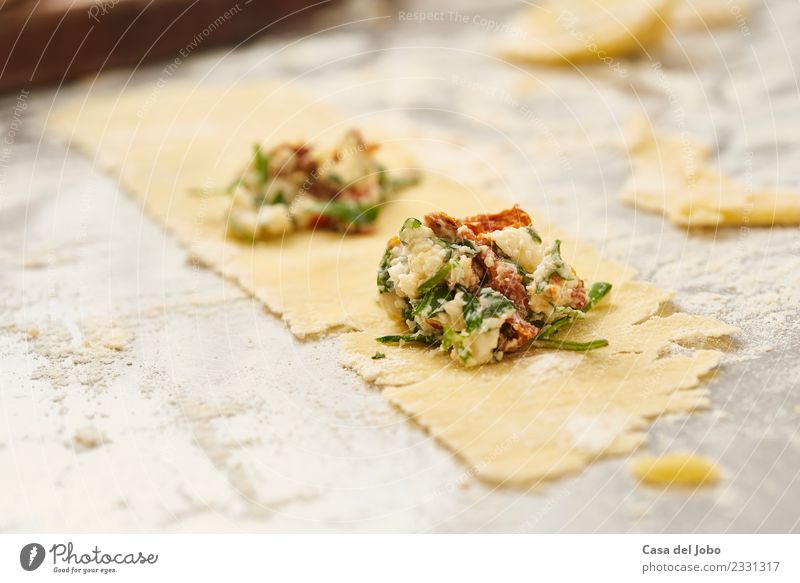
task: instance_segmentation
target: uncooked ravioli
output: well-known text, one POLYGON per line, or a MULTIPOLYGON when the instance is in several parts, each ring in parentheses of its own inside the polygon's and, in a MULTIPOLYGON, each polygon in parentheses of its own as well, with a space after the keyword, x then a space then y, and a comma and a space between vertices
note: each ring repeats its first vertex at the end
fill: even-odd
MULTIPOLYGON (((678 313, 663 317, 656 315, 670 295, 650 284, 633 281, 634 270, 603 257, 592 248, 534 219, 544 234, 562 239, 562 253, 588 281, 609 280, 615 287, 604 303, 573 328, 567 338, 608 338, 609 348, 583 354, 539 351, 491 365, 465 370, 440 352, 377 345, 374 337, 392 332, 376 301, 375 272, 386 242, 405 218, 438 210, 461 217, 506 208, 510 203, 433 174, 385 205, 374 234, 353 236, 327 232, 299 233, 280 242, 252 246, 225 238, 225 202, 190 195, 195 187, 223 185, 246 159, 253 141, 331 140, 352 124, 336 112, 294 89, 275 82, 235 88, 178 86, 139 89, 120 95, 89 96, 56 112, 49 121, 49 129, 89 153, 103 166, 119 176, 124 187, 201 262, 236 282, 284 318, 293 333, 301 337, 344 329, 342 362, 382 388, 389 399, 422 424, 484 479, 523 486, 579 470, 598 456, 631 452, 642 440, 648 420, 664 413, 686 411, 707 405, 707 389, 698 387, 701 378, 719 364, 719 351, 686 349, 679 354, 666 353, 673 342, 692 341, 733 333, 735 329, 711 318, 678 313), (371 359, 379 347, 387 358, 371 359)), ((391 167, 408 166, 408 152, 385 145, 382 162, 391 167)))

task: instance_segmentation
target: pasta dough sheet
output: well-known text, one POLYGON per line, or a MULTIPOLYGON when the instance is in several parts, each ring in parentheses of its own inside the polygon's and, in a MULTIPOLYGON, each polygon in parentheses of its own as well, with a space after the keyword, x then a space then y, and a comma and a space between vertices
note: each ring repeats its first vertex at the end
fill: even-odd
POLYGON ((565 337, 576 340, 604 337, 610 342, 607 348, 586 353, 559 351, 535 351, 476 369, 466 369, 439 352, 409 346, 380 348, 387 358, 371 361, 378 329, 345 335, 343 363, 378 385, 386 387, 384 394, 467 461, 476 474, 491 482, 527 486, 579 470, 598 456, 628 453, 642 443, 647 420, 667 412, 687 411, 707 406, 707 391, 697 387, 701 378, 719 364, 720 353, 713 350, 690 350, 683 354, 664 354, 671 342, 695 343, 705 338, 735 333, 736 329, 711 318, 678 313, 663 317, 654 315, 670 296, 648 283, 617 279, 614 291, 565 337))
POLYGON ((616 58, 646 54, 654 49, 670 29, 706 30, 710 27, 738 26, 744 30, 747 26, 747 18, 753 7, 754 0, 552 0, 534 4, 521 10, 504 28, 497 44, 497 50, 503 56, 510 59, 548 65, 561 65, 587 63, 604 63, 613 69, 619 67, 616 58))
POLYGON ((646 117, 636 117, 629 122, 627 148, 632 160, 633 172, 621 193, 621 200, 638 208, 662 213, 674 223, 685 227, 709 227, 739 225, 763 226, 800 224, 800 192, 750 188, 718 173, 710 164, 711 152, 707 146, 690 138, 669 134, 656 134, 646 117))
POLYGON ((747 20, 754 8, 754 0, 683 0, 678 2, 670 22, 681 28, 705 30, 710 28, 736 25, 747 26, 747 20))
MULTIPOLYGON (((376 301, 375 272, 386 241, 406 218, 441 209, 455 216, 497 211, 512 204, 431 173, 420 184, 387 203, 379 219, 377 233, 351 236, 321 232, 293 234, 284 240, 252 246, 225 238, 224 200, 192 194, 192 188, 224 186, 248 158, 252 141, 265 141, 268 145, 287 140, 331 141, 356 123, 288 86, 272 83, 234 88, 172 86, 157 92, 146 88, 111 96, 89 97, 58 110, 49 121, 49 129, 91 154, 100 165, 114 172, 146 211, 177 237, 198 260, 242 286, 285 320, 298 337, 344 329, 342 363, 385 389, 383 393, 470 465, 476 475, 498 483, 525 485, 578 470, 600 455, 628 453, 641 442, 647 419, 672 411, 687 411, 707 404, 706 391, 697 384, 720 361, 718 351, 688 349, 677 355, 664 354, 672 341, 695 343, 736 330, 711 318, 681 314, 656 316, 669 294, 646 283, 632 281, 635 272, 550 226, 536 224, 546 237, 563 237, 562 253, 587 281, 606 280, 616 285, 610 296, 567 334, 571 338, 605 337, 610 347, 585 354, 537 351, 475 370, 461 368, 441 352, 377 345, 375 337, 393 330, 376 301), (371 360, 377 348, 386 354, 386 359, 371 360)), ((395 138, 382 140, 381 154, 389 168, 409 167, 413 143, 395 138)), ((377 139, 367 127, 367 138, 377 139)))
POLYGON ((553 0, 524 8, 505 27, 497 45, 498 52, 503 56, 510 59, 550 65, 563 65, 583 63, 605 63, 611 67, 615 58, 643 53, 659 42, 667 30, 667 22, 675 0, 553 0))

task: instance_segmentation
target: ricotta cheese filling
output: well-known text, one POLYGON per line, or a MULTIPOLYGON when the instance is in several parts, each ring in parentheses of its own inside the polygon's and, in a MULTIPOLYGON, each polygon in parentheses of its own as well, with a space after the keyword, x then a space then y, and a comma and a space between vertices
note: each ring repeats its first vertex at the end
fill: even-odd
POLYGON ((419 177, 416 173, 408 172, 401 174, 391 173, 378 162, 375 155, 379 145, 366 142, 358 130, 351 129, 344 134, 338 144, 330 151, 320 151, 309 145, 284 143, 265 151, 259 143, 255 145, 250 163, 224 192, 231 197, 227 217, 228 232, 235 237, 245 240, 256 241, 279 237, 296 230, 319 228, 344 232, 364 232, 372 229, 379 213, 379 205, 395 192, 416 183, 419 177))
POLYGON ((420 343, 441 349, 466 366, 474 366, 502 359, 505 355, 531 347, 588 350, 608 345, 605 340, 577 343, 552 339, 559 329, 581 317, 611 290, 610 284, 600 282, 587 289, 575 271, 561 256, 560 241, 544 242, 532 226, 530 216, 518 207, 494 214, 479 215, 459 220, 442 213, 429 214, 422 220, 407 218, 398 235, 389 240, 378 270, 377 281, 380 303, 389 316, 407 327, 408 334, 384 336, 377 339, 384 343, 420 343))

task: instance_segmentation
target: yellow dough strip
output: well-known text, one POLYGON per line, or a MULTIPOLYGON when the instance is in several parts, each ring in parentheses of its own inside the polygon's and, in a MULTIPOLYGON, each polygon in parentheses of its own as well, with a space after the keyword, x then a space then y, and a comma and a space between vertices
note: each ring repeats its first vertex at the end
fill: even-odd
POLYGON ((643 483, 653 486, 694 488, 702 486, 709 486, 717 483, 722 479, 721 471, 713 462, 701 456, 685 452, 677 452, 658 457, 642 456, 632 461, 631 468, 633 475, 643 483))
MULTIPOLYGON (((563 238, 562 253, 586 281, 604 280, 615 284, 612 293, 565 337, 572 339, 599 337, 609 339, 609 348, 586 353, 538 351, 468 371, 437 351, 377 345, 374 337, 393 332, 376 300, 375 271, 388 238, 395 234, 405 218, 440 210, 456 216, 498 211, 511 203, 433 174, 384 205, 375 234, 350 236, 327 232, 296 233, 280 241, 252 246, 225 238, 225 200, 191 194, 193 188, 225 185, 246 160, 253 142, 277 143, 296 140, 333 141, 352 124, 341 115, 294 89, 274 82, 234 88, 179 86, 130 90, 121 95, 92 96, 56 111, 48 121, 49 130, 87 152, 104 168, 118 175, 124 187, 199 261, 238 284, 283 318, 296 336, 305 337, 345 329, 341 362, 384 389, 385 395, 467 463, 475 475, 493 482, 523 486, 579 470, 598 456, 631 452, 642 440, 647 420, 668 412, 688 411, 708 405, 706 390, 697 385, 719 363, 719 351, 688 349, 677 355, 665 353, 673 341, 700 343, 706 338, 734 333, 736 329, 711 318, 681 314, 662 317, 655 315, 670 295, 650 284, 633 281, 634 271, 551 227, 535 223, 543 236, 563 238), (379 361, 371 358, 378 348, 387 355, 379 361)), ((397 148, 391 140, 380 151, 388 167, 408 166, 413 142, 397 148)), ((369 140, 377 138, 365 127, 369 140)))

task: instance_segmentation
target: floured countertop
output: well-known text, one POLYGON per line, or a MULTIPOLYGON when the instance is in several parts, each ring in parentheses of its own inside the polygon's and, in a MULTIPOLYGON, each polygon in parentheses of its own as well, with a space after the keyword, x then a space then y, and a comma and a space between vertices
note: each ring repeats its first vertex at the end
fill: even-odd
MULTIPOLYGON (((797 229, 732 229, 688 234, 659 217, 634 211, 617 200, 630 166, 620 147, 624 122, 644 106, 658 125, 695 136, 714 146, 722 170, 749 184, 800 188, 798 93, 794 72, 800 52, 800 9, 788 0, 757 7, 744 20, 710 32, 703 28, 677 30, 650 59, 578 70, 529 68, 500 61, 487 50, 493 34, 517 3, 489 10, 474 1, 443 9, 446 19, 399 16, 431 7, 359 1, 310 19, 305 30, 264 39, 237 50, 190 54, 177 67, 151 66, 132 75, 120 71, 83 84, 4 96, 0 153, 0 463, 0 531, 494 531, 591 532, 796 531, 800 444, 800 360, 800 240, 797 229), (195 263, 89 160, 41 132, 51 107, 91 92, 120 92, 126 86, 150 85, 156 93, 170 82, 229 83, 283 76, 354 116, 380 111, 386 129, 414 126, 430 138, 437 164, 451 176, 512 198, 640 271, 640 277, 676 291, 675 308, 716 317, 743 330, 735 342, 720 342, 724 365, 708 382, 713 407, 706 412, 659 419, 647 434, 646 452, 694 451, 716 462, 724 475, 718 485, 691 494, 636 485, 626 458, 596 463, 585 472, 528 492, 487 486, 371 388, 337 364, 338 339, 299 342, 258 303, 195 263), (339 23, 326 33, 300 37, 339 23)), ((612 429, 587 419, 575 421, 576 439, 599 444, 612 429)))

